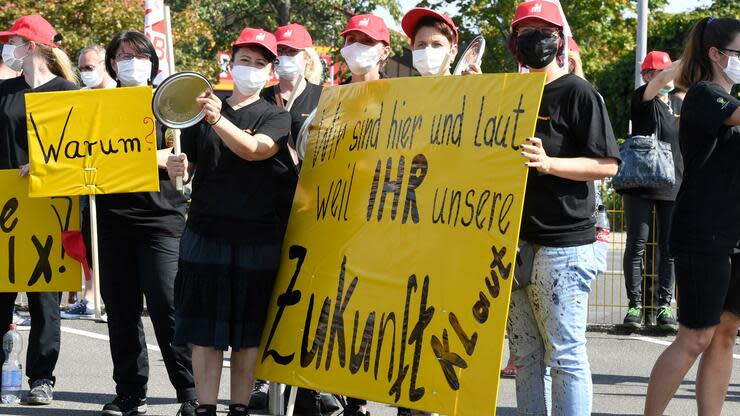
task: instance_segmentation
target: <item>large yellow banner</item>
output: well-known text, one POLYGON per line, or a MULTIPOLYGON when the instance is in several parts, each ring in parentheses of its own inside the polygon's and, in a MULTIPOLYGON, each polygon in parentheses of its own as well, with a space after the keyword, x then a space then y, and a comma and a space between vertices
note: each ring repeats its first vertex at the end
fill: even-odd
POLYGON ((81 272, 80 263, 67 256, 62 246, 62 231, 79 231, 80 211, 78 197, 28 198, 28 178, 19 176, 19 170, 0 170, 0 292, 38 292, 79 291, 81 286, 81 272))
POLYGON ((500 74, 482 76, 395 79, 331 88, 323 92, 311 133, 291 214, 282 261, 260 347, 258 376, 290 384, 450 415, 494 415, 505 328, 527 172, 520 145, 534 133, 544 81, 543 74, 500 74))
POLYGON ((31 197, 70 195, 82 195, 158 191, 159 185, 156 150, 157 144, 154 119, 151 108, 152 92, 151 87, 132 87, 128 88, 103 89, 26 94, 26 103, 30 168, 30 193, 31 197))

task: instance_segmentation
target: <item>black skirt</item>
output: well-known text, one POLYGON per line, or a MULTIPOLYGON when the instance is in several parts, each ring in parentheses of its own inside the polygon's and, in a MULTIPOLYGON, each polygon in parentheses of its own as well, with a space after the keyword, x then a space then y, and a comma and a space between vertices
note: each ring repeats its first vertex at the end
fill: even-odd
POLYGON ((280 244, 256 245, 237 244, 205 238, 186 227, 181 239, 179 265, 175 286, 176 323, 173 343, 177 345, 190 344, 215 348, 221 350, 258 347, 280 259, 280 244))

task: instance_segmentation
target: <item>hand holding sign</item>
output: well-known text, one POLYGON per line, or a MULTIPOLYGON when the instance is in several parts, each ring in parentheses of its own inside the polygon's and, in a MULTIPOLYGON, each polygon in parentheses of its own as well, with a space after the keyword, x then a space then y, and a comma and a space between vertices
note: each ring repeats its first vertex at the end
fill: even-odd
POLYGON ((531 168, 536 168, 539 172, 547 174, 550 173, 551 167, 551 160, 544 150, 541 139, 535 137, 531 137, 526 139, 530 144, 524 144, 520 147, 523 149, 522 154, 529 160, 524 165, 531 168))

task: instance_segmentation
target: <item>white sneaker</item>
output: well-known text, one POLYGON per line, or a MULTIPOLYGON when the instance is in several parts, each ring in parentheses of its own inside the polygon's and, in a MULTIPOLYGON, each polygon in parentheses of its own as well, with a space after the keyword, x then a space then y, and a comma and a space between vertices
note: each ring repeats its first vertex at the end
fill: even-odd
POLYGON ((82 299, 70 307, 65 311, 60 313, 61 319, 94 319, 95 313, 94 305, 90 304, 86 299, 82 299))

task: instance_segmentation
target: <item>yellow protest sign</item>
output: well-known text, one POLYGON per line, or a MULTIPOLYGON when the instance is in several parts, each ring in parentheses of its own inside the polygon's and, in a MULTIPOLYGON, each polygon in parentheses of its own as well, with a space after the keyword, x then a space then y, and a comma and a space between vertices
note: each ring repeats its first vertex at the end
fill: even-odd
POLYGON ((28 198, 28 178, 18 176, 18 170, 0 170, 0 292, 44 292, 79 291, 81 286, 81 271, 80 264, 68 256, 62 246, 62 231, 79 231, 80 208, 78 198, 69 196, 45 198, 28 198))
POLYGON ((499 74, 482 76, 394 79, 330 88, 322 94, 306 152, 284 244, 283 256, 260 346, 258 377, 310 388, 451 415, 494 415, 502 351, 527 172, 519 145, 534 133, 544 81, 543 74, 499 74))
POLYGON ((154 119, 151 108, 152 91, 150 87, 103 89, 26 94, 26 103, 30 168, 30 193, 31 197, 70 195, 82 195, 158 191, 159 183, 156 150, 157 146, 154 119))

